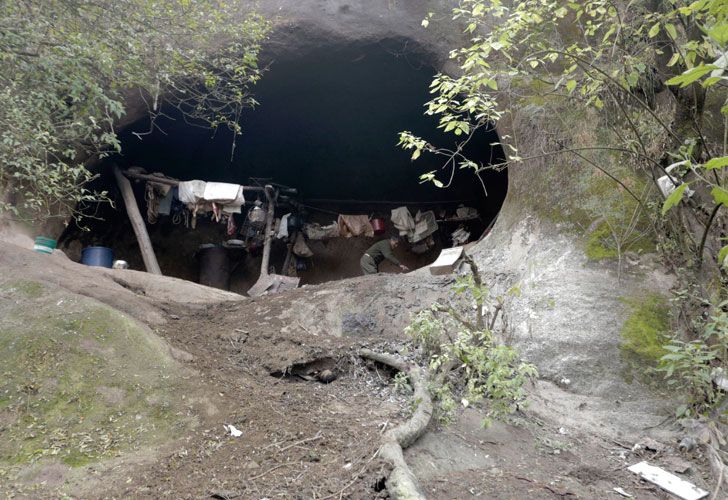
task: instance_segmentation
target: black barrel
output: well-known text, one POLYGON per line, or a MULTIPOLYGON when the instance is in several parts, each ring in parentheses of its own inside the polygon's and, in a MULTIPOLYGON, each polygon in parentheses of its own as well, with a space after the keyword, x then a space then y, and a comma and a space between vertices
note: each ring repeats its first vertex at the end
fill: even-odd
POLYGON ((230 290, 230 273, 231 271, 230 260, 227 249, 219 245, 211 246, 202 245, 198 251, 199 271, 199 280, 200 284, 220 289, 226 290, 230 290))

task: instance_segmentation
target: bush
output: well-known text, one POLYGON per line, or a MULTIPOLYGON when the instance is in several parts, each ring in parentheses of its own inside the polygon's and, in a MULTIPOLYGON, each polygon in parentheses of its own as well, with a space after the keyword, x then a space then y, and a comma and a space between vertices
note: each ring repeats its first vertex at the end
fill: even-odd
POLYGON ((420 351, 432 374, 431 392, 443 421, 448 422, 458 407, 487 401, 487 412, 483 425, 489 425, 493 419, 499 419, 513 413, 526 400, 525 383, 538 375, 534 365, 520 361, 517 350, 500 342, 493 329, 504 303, 505 297, 492 297, 488 289, 481 284, 475 265, 470 261, 472 274, 459 277, 453 289, 455 295, 465 298, 465 304, 437 304, 418 313, 406 330, 420 351), (476 311, 468 315, 464 311, 476 311))

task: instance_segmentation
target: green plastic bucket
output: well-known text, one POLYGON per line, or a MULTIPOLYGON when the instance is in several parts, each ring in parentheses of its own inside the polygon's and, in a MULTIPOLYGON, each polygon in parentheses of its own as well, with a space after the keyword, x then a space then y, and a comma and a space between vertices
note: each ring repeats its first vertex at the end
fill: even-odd
POLYGON ((34 251, 41 253, 49 254, 53 253, 55 249, 57 244, 56 240, 40 236, 35 238, 34 251))

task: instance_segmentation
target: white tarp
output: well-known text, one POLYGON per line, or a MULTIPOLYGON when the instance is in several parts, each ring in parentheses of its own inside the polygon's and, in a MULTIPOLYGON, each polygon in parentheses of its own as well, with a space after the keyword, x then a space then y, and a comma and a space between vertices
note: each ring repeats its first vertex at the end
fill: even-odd
POLYGON ((216 203, 222 206, 222 211, 226 213, 241 213, 241 208, 245 202, 242 185, 235 184, 214 182, 207 182, 199 180, 193 180, 189 181, 179 182, 178 197, 181 202, 190 205, 197 206, 206 203, 216 203))
POLYGON ((189 181, 183 181, 179 183, 178 193, 178 197, 181 202, 187 204, 196 204, 203 200, 204 200, 204 195, 206 183, 205 181, 197 180, 193 180, 189 181))

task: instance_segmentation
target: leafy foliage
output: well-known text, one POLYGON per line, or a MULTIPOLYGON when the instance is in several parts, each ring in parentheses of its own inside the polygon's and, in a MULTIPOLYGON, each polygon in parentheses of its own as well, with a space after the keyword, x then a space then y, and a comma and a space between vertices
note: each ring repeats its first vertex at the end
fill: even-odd
MULTIPOLYGON (((594 217, 585 224, 603 232, 592 231, 602 255, 621 257, 623 250, 645 242, 649 234, 674 269, 689 282, 701 279, 682 271, 686 265, 700 266, 707 247, 722 271, 720 290, 701 293, 725 299, 728 246, 719 245, 728 221, 721 209, 728 201, 728 94, 726 90, 728 59, 728 2, 721 0, 640 0, 635 2, 528 0, 507 3, 500 0, 460 0, 453 10, 453 24, 462 28, 470 43, 449 53, 457 72, 436 75, 432 83, 432 98, 426 105, 426 113, 438 118, 441 130, 453 133, 459 143, 453 148, 443 148, 407 131, 400 133, 400 146, 412 152, 413 161, 425 153, 443 156, 442 170, 425 173, 421 179, 445 188, 456 169, 471 169, 474 173, 566 154, 613 182, 613 192, 590 197, 596 205, 585 211, 594 217), (475 134, 501 121, 516 122, 518 111, 535 104, 556 116, 566 110, 597 124, 594 135, 555 132, 546 149, 520 143, 518 137, 500 136, 509 161, 494 165, 476 164, 463 154, 463 147, 475 134), (719 110, 723 123, 706 114, 707 103, 719 110), (615 213, 616 205, 623 205, 622 214, 615 213)), ((693 388, 692 406, 697 412, 715 402, 701 383, 708 384, 705 372, 727 362, 724 356, 713 355, 714 336, 706 337, 687 325, 681 338, 668 345, 667 361, 675 364, 669 374, 676 384, 693 388)), ((425 28, 435 20, 428 16, 425 28)))
POLYGON ((672 339, 664 348, 669 352, 661 357, 658 371, 663 373, 669 385, 687 393, 689 398, 688 403, 677 408, 677 417, 694 417, 700 415, 717 406, 726 396, 716 388, 715 379, 724 376, 723 368, 728 360, 728 302, 722 302, 716 309, 716 313, 703 325, 700 337, 689 342, 677 338, 672 339))
MULTIPOLYGON (((707 143, 702 114, 707 90, 715 89, 725 80, 728 4, 720 0, 656 0, 622 3, 600 0, 565 2, 530 0, 515 3, 479 0, 461 0, 453 12, 453 20, 463 26, 471 44, 451 51, 450 58, 460 66, 456 77, 439 73, 432 81, 433 99, 426 104, 426 113, 438 117, 440 128, 463 138, 455 148, 441 148, 407 131, 400 133, 400 146, 411 151, 413 160, 426 152, 446 157, 442 167, 449 177, 456 168, 478 172, 556 154, 571 154, 606 174, 640 203, 641 217, 652 217, 654 231, 658 213, 644 210, 650 199, 660 195, 656 180, 662 176, 679 189, 664 194, 663 215, 680 204, 688 193, 709 191, 714 195, 707 202, 722 206, 723 171, 728 161, 707 143), (604 128, 612 132, 595 143, 540 152, 535 156, 521 156, 517 137, 501 136, 509 161, 496 165, 476 164, 463 155, 463 147, 480 129, 489 128, 506 116, 513 120, 513 112, 537 98, 547 105, 577 107, 605 117, 604 128), (600 160, 589 160, 587 154, 607 150, 622 157, 614 163, 628 165, 655 183, 650 191, 633 192, 619 172, 607 172, 600 160), (656 94, 669 87, 676 121, 657 108, 656 94), (667 165, 682 164, 682 168, 668 175, 667 165), (663 151, 655 151, 654 144, 668 145, 663 151)), ((423 175, 421 180, 447 187, 436 170, 423 175)), ((691 215, 705 225, 705 210, 701 207, 691 215)), ((686 235, 687 244, 699 246, 686 235)), ((723 155, 727 154, 728 145, 723 144, 723 155)), ((622 223, 632 224, 631 216, 622 223)), ((671 234, 681 232, 670 227, 671 234)))
POLYGON ((92 193, 86 186, 93 176, 84 165, 121 148, 113 126, 126 112, 124 104, 128 96, 138 94, 147 104, 153 128, 164 103, 179 108, 187 119, 198 125, 210 127, 227 126, 236 134, 241 131, 238 122, 242 108, 255 104, 248 89, 261 77, 257 59, 260 44, 268 29, 267 23, 257 15, 241 13, 238 2, 208 0, 28 0, 27 2, 0 2, 0 190, 11 190, 21 195, 16 206, 0 205, 0 210, 19 209, 24 215, 43 218, 72 211, 78 202, 106 197, 104 193, 92 193))
MULTIPOLYGON (((488 289, 481 284, 476 269, 471 261, 472 274, 458 277, 453 289, 455 296, 463 299, 467 304, 459 308, 454 304, 437 304, 418 313, 406 330, 416 344, 434 376, 431 391, 439 409, 441 420, 448 421, 458 407, 487 401, 487 412, 484 425, 488 425, 494 419, 501 418, 514 412, 525 399, 524 383, 538 375, 534 365, 520 361, 517 351, 502 342, 493 330, 498 314, 502 309, 506 297, 493 297, 488 289), (468 315, 459 309, 476 312, 468 315)), ((508 292, 512 295, 518 293, 515 288, 508 292)))

